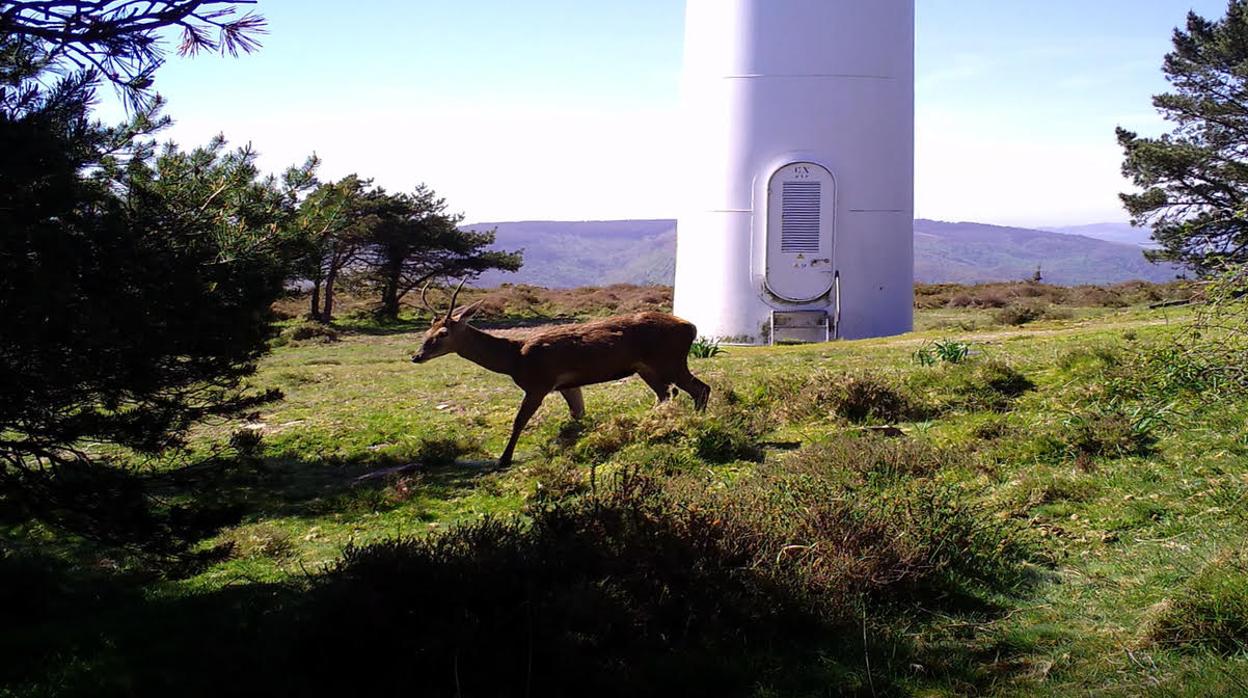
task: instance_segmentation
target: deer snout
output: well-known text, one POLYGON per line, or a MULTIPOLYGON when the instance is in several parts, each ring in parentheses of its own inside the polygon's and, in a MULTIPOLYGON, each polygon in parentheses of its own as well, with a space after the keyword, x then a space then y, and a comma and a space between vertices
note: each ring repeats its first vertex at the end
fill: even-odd
POLYGON ((422 352, 417 352, 411 356, 411 361, 416 364, 421 364, 426 360, 422 352))

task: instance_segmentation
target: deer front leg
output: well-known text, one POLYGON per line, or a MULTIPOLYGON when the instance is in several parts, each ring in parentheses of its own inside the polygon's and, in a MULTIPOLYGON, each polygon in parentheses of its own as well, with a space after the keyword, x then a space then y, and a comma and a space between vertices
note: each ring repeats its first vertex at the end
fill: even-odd
POLYGON ((682 375, 676 379, 676 383, 678 387, 688 393, 694 400, 696 411, 705 411, 711 391, 711 388, 706 384, 695 377, 685 368, 682 375))
POLYGON ((573 420, 579 420, 585 415, 584 399, 580 387, 564 389, 560 391, 567 403, 573 420))
POLYGON ((541 405, 548 392, 531 391, 526 393, 513 424, 513 429, 508 443, 499 460, 499 467, 505 467, 511 464, 514 451, 521 433, 533 415, 541 405))

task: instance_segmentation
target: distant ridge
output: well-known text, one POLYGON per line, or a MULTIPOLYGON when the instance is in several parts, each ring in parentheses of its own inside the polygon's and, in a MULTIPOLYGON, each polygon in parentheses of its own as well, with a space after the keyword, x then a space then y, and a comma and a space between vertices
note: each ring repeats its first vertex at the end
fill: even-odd
MULTIPOLYGON (((915 280, 930 283, 954 282, 965 283, 1030 279, 1039 265, 1045 282, 1063 285, 1108 284, 1132 280, 1171 281, 1180 271, 1174 266, 1149 264, 1138 244, 1126 244, 1073 233, 1079 227, 1063 229, 1059 232, 967 222, 945 222, 920 219, 915 221, 915 280)), ((676 235, 676 220, 615 220, 611 221, 533 221, 476 223, 465 227, 474 230, 497 229, 496 248, 510 250, 525 249, 525 265, 518 273, 490 272, 479 281, 486 287, 510 282, 558 288, 621 283, 670 285, 674 279, 676 235)), ((1090 225, 1105 236, 1121 232, 1102 227, 1123 224, 1090 225)))
POLYGON ((1060 227, 1044 227, 1039 230, 1085 236, 1110 242, 1114 242, 1142 247, 1152 247, 1156 245, 1151 236, 1151 231, 1146 228, 1138 228, 1126 223, 1098 223, 1084 225, 1060 227))

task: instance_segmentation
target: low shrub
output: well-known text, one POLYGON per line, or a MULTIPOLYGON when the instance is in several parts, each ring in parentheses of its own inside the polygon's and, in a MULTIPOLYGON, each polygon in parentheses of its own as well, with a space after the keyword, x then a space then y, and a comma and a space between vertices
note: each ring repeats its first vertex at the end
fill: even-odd
POLYGON ((743 421, 713 417, 711 419, 703 420, 694 428, 690 436, 697 456, 708 463, 719 464, 741 461, 761 462, 765 455, 757 440, 758 436, 743 421))
POLYGON ((833 401, 834 410, 839 415, 853 422, 863 422, 873 419, 886 422, 902 421, 915 411, 913 405, 906 395, 890 382, 872 374, 864 373, 850 376, 838 386, 833 401))
POLYGON ((1121 291, 1114 288, 1108 288, 1100 286, 1077 286, 1068 290, 1066 304, 1079 307, 1090 307, 1119 308, 1126 307, 1130 304, 1121 291))
POLYGON ((1041 306, 1033 304, 1010 304, 997 311, 992 317, 997 324, 1019 326, 1039 320, 1044 317, 1044 310, 1041 306))
MULTIPOLYGON (((669 402, 638 417, 627 415, 616 416, 590 429, 573 450, 578 460, 599 463, 605 462, 631 445, 669 445, 685 450, 687 454, 709 463, 720 464, 741 460, 760 462, 765 454, 758 442, 763 424, 738 404, 714 403, 707 413, 694 412, 675 402, 669 402)), ((674 459, 667 452, 664 459, 671 462, 687 462, 688 458, 681 456, 674 459)))
POLYGON ((295 548, 289 533, 270 523, 234 529, 226 541, 230 546, 231 556, 242 559, 265 558, 280 561, 287 560, 294 556, 295 548))
POLYGON ((1248 388, 1248 363, 1243 362, 1244 350, 1227 356, 1214 349, 1203 350, 1168 343, 1143 347, 1137 351, 1129 362, 1125 362, 1105 374, 1104 393, 1106 399, 1114 402, 1135 401, 1169 401, 1175 398, 1199 396, 1216 399, 1220 397, 1243 394, 1248 388))
POLYGON ((1001 412, 1009 409, 1017 398, 1035 388, 1034 384, 1027 376, 1003 361, 992 359, 984 359, 953 365, 927 368, 916 371, 909 377, 909 386, 937 411, 960 409, 973 411, 982 410, 1001 412))
POLYGON ((855 423, 874 422, 890 423, 909 420, 923 414, 921 406, 917 405, 905 389, 879 374, 867 372, 845 374, 826 371, 817 371, 801 382, 789 383, 786 390, 779 391, 773 410, 782 421, 794 423, 813 418, 838 417, 855 423))
POLYGON ((1223 552, 1192 577, 1166 605, 1152 623, 1149 632, 1150 639, 1159 643, 1184 647, 1207 648, 1226 655, 1240 654, 1248 650, 1248 548, 1242 547, 1223 552))
POLYGON ((293 342, 313 344, 327 344, 339 341, 338 332, 328 325, 313 321, 304 321, 291 326, 282 331, 279 338, 287 343, 293 342))
POLYGON ((834 437, 808 446, 786 458, 783 465, 785 471, 792 474, 804 474, 831 481, 842 482, 845 474, 851 475, 851 480, 861 481, 862 477, 871 478, 929 477, 944 469, 964 467, 968 461, 964 453, 936 447, 925 442, 908 439, 889 438, 873 434, 849 434, 834 437))
POLYGON ((1011 432, 1010 424, 1003 418, 995 415, 990 418, 980 422, 973 427, 971 434, 977 439, 987 441, 1003 438, 1011 432))
MULTIPOLYGON (((269 637, 269 645, 302 661, 296 682, 324 688, 390 686, 425 694, 504 695, 647 695, 677 691, 705 695, 738 695, 761 690, 794 693, 804 672, 776 671, 820 636, 860 634, 864 607, 874 616, 921 597, 928 608, 949 604, 959 590, 982 587, 1006 590, 1024 581, 1031 550, 1016 526, 968 503, 959 490, 923 479, 894 482, 888 491, 850 490, 812 470, 798 474, 768 468, 727 488, 693 477, 659 480, 625 468, 591 495, 549 501, 532 509, 530 522, 487 518, 443 533, 351 547, 304 598, 288 644, 269 637), (369 666, 367 673, 335 671, 341 666, 369 666)), ((887 688, 889 662, 907 666, 896 642, 877 649, 846 640, 843 656, 822 648, 820 659, 803 665, 835 672, 839 690, 867 690, 867 678, 857 670, 866 651, 879 670, 876 688, 887 688)))
POLYGON ((583 469, 566 458, 554 458, 539 461, 529 468, 535 482, 532 501, 540 505, 547 502, 561 500, 584 494, 589 491, 588 480, 583 469))
POLYGON ((1118 411, 1110 410, 1076 412, 1062 421, 1060 438, 1070 456, 1084 455, 1094 457, 1122 457, 1149 454, 1157 440, 1149 423, 1118 411))

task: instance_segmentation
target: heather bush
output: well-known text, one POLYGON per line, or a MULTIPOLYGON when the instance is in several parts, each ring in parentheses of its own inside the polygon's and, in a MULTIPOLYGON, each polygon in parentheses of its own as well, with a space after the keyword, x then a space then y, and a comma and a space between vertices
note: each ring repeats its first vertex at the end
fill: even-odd
POLYGON ((890 423, 910 420, 922 415, 923 410, 903 387, 892 380, 872 372, 844 373, 817 371, 803 381, 791 382, 777 392, 774 410, 781 420, 792 423, 814 418, 836 417, 857 423, 872 422, 890 423))
POLYGON ((280 344, 289 343, 326 344, 339 341, 339 336, 337 331, 328 325, 312 321, 303 321, 292 325, 283 330, 276 341, 280 344))
POLYGON ((763 459, 763 451, 758 442, 764 425, 741 406, 716 401, 706 413, 694 412, 675 402, 668 402, 640 416, 624 415, 615 416, 589 429, 572 451, 578 460, 599 463, 607 461, 631 445, 672 445, 706 462, 720 464, 739 460, 759 462, 763 459))
POLYGON ((1155 424, 1137 415, 1132 416, 1119 411, 1099 409, 1076 412, 1066 417, 1061 423, 1060 441, 1070 456, 1084 455, 1092 457, 1123 457, 1150 453, 1157 439, 1153 432, 1155 424))
POLYGON ((1248 650, 1248 548, 1241 547, 1223 552, 1186 582, 1162 608, 1149 627, 1149 638, 1160 644, 1190 648, 1209 648, 1226 655, 1240 654, 1248 650))
MULTIPOLYGON (((900 469, 883 484, 854 484, 837 475, 853 460, 851 449, 806 452, 797 472, 768 467, 725 488, 713 478, 654 479, 631 467, 619 471, 593 493, 534 503, 529 520, 488 518, 441 533, 351 547, 305 597, 296 616, 299 632, 276 646, 308 667, 294 682, 331 690, 402 685, 417 693, 480 695, 630 695, 682 692, 704 696, 756 691, 762 681, 780 687, 799 678, 776 672, 778 656, 799 657, 813 636, 835 633, 845 634, 844 656, 822 650, 822 664, 836 672, 838 692, 866 690, 866 680, 858 671, 865 648, 851 639, 861 632, 862 614, 886 615, 915 600, 937 608, 977 589, 1009 590, 1027 581, 1027 562, 1035 556, 1015 526, 970 503, 957 489, 900 471, 928 472, 936 452, 873 443, 871 461, 925 465, 900 469), (342 666, 369 666, 366 675, 332 670, 342 666)), ((897 643, 872 659, 881 667, 903 659, 897 643)))
POLYGON ((1019 371, 1008 364, 996 359, 981 359, 973 361, 921 369, 911 374, 908 383, 909 387, 936 411, 945 411, 958 409, 972 411, 982 410, 993 411, 1004 411, 1010 408, 1015 400, 1035 387, 1031 380, 1019 371))
POLYGON ((1044 308, 1035 304, 1022 304, 1014 303, 1003 307, 992 316, 997 324, 1019 326, 1042 319, 1045 313, 1044 308))

